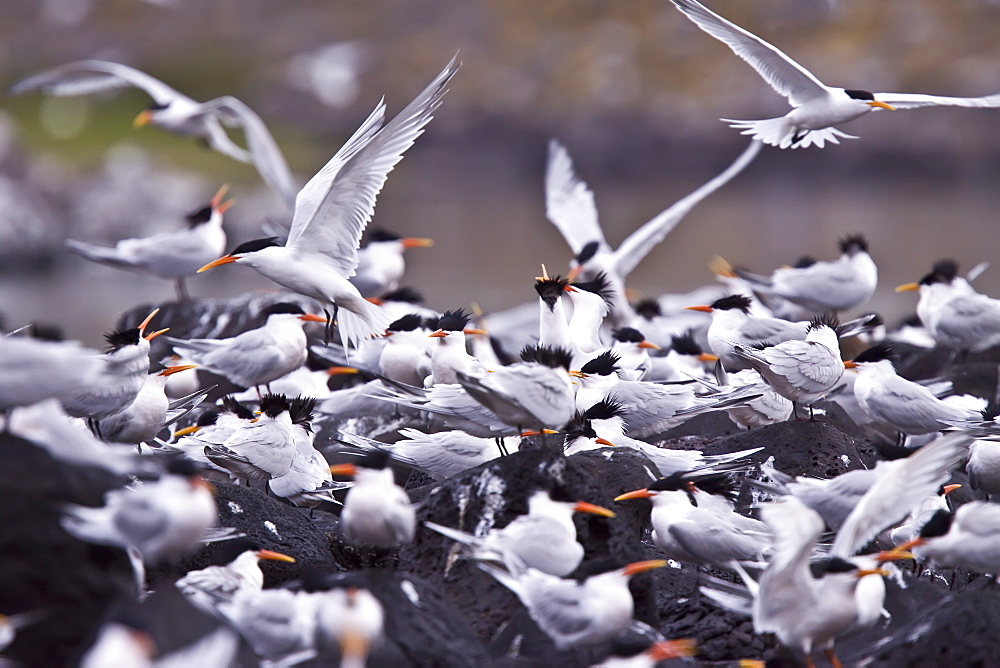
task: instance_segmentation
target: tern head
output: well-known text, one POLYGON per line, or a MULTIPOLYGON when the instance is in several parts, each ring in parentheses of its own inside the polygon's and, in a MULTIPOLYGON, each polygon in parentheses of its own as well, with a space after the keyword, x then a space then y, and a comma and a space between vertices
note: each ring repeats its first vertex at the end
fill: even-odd
POLYGON ((260 401, 260 407, 261 413, 275 419, 282 413, 290 410, 290 405, 285 395, 279 394, 264 394, 260 401))
POLYGON ((534 288, 540 298, 547 306, 551 310, 554 308, 555 304, 563 294, 568 284, 568 280, 556 275, 555 277, 541 277, 535 279, 534 288))
POLYGON ((566 349, 555 346, 539 345, 528 345, 521 350, 519 355, 522 361, 540 364, 552 368, 561 368, 568 371, 572 361, 572 352, 566 349))
POLYGON ((228 189, 228 185, 223 185, 216 193, 207 206, 186 216, 187 221, 189 228, 195 228, 201 225, 209 222, 215 220, 221 223, 221 215, 236 203, 233 199, 222 201, 228 189))
POLYGON ((891 366, 898 359, 898 354, 894 347, 888 342, 880 342, 864 351, 855 357, 853 361, 848 361, 844 363, 845 368, 855 368, 861 366, 862 368, 866 365, 873 365, 887 360, 891 366))
POLYGON ((273 560, 291 563, 296 562, 293 558, 284 554, 261 548, 259 544, 248 538, 238 538, 233 540, 225 541, 219 544, 217 549, 210 556, 211 565, 223 566, 231 563, 241 555, 251 551, 258 560, 273 560))
POLYGON ((652 320, 663 315, 662 309, 656 299, 647 298, 636 302, 633 306, 633 310, 641 317, 647 320, 652 320))
POLYGON ((577 412, 569 423, 564 427, 565 441, 566 445, 579 438, 594 439, 598 444, 611 446, 613 444, 602 439, 599 439, 595 431, 589 418, 583 413, 577 412))
POLYGON ((752 305, 752 301, 748 296, 736 294, 724 297, 717 300, 707 306, 696 306, 686 307, 687 310, 694 310, 711 313, 715 311, 725 311, 742 312, 748 316, 752 305))
POLYGON ((433 240, 426 238, 403 237, 393 232, 378 228, 370 230, 369 237, 369 244, 377 243, 394 244, 398 244, 403 249, 433 246, 433 240))
POLYGON ((958 263, 949 259, 938 260, 932 267, 932 270, 915 283, 906 283, 895 288, 896 292, 911 291, 916 291, 923 287, 932 286, 936 284, 949 285, 958 277, 958 263))
POLYGON ((829 313, 813 317, 810 322, 807 328, 807 333, 810 332, 819 331, 825 328, 836 332, 840 325, 839 321, 834 314, 830 313, 829 313))
POLYGON ((391 302, 397 302, 415 304, 420 304, 424 302, 424 298, 418 291, 411 287, 405 286, 381 296, 382 303, 391 302))
POLYGON ((609 509, 586 502, 577 500, 564 486, 557 484, 550 489, 537 491, 529 497, 529 508, 549 505, 545 502, 560 504, 573 512, 592 514, 610 518, 615 517, 615 513, 609 509))
POLYGON ((849 98, 856 100, 865 104, 872 108, 880 108, 892 111, 896 109, 882 101, 877 100, 874 94, 868 91, 855 89, 845 89, 844 92, 849 98))
POLYGON ((471 317, 469 313, 463 309, 446 311, 437 321, 433 327, 434 331, 428 336, 447 339, 451 333, 464 333, 471 317))
POLYGON ((407 314, 393 322, 386 328, 386 336, 390 336, 394 333, 399 332, 409 332, 418 330, 423 326, 424 320, 420 314, 407 314))
POLYGON ((317 403, 317 399, 313 397, 306 397, 299 395, 292 399, 289 403, 289 412, 292 423, 301 427, 308 432, 312 431, 313 412, 317 403))
POLYGON ((705 352, 701 346, 697 341, 693 330, 690 329, 682 334, 672 336, 670 349, 674 354, 691 357, 694 357, 703 362, 714 362, 718 360, 718 356, 705 352))
POLYGON ((132 345, 137 345, 141 339, 141 333, 139 328, 131 328, 129 329, 116 329, 109 332, 104 335, 105 340, 108 345, 106 352, 111 353, 132 345))
MULTIPOLYGON (((803 269, 808 268, 816 264, 817 260, 813 257, 808 255, 804 255, 799 258, 792 266, 792 268, 797 269, 803 269)), ((843 250, 843 242, 842 240, 841 245, 842 252, 847 252, 843 250)))
POLYGON ((246 420, 253 420, 255 417, 254 413, 247 407, 237 401, 233 395, 227 395, 222 399, 222 403, 224 410, 235 415, 240 418, 246 420))
POLYGON ((165 110, 169 107, 169 103, 156 103, 139 113, 133 120, 133 127, 138 128, 147 125, 156 121, 158 113, 165 110))
POLYGON ((605 272, 601 272, 591 281, 573 283, 565 289, 571 293, 580 290, 597 295, 604 301, 606 305, 611 306, 614 301, 614 294, 611 283, 605 272))
POLYGON ((594 375, 609 376, 618 371, 620 358, 616 353, 611 350, 606 350, 582 366, 580 370, 584 377, 594 375))
POLYGON ((859 235, 849 235, 843 238, 839 242, 840 253, 852 256, 859 253, 868 253, 868 243, 864 236, 859 235))
POLYGON ((661 348, 657 344, 647 341, 641 332, 634 328, 628 327, 624 327, 612 331, 612 337, 616 342, 629 343, 635 343, 639 349, 653 349, 657 350, 661 348))
POLYGON ((614 394, 610 394, 586 410, 584 414, 588 420, 608 420, 616 418, 622 418, 625 414, 625 409, 623 404, 617 400, 614 394))
POLYGON ((268 319, 273 315, 284 315, 297 316, 297 319, 303 322, 318 322, 327 323, 326 317, 313 314, 306 313, 300 305, 290 302, 280 302, 269 306, 262 311, 262 315, 268 319))
POLYGON ((273 247, 281 247, 278 237, 268 237, 249 241, 239 245, 230 253, 201 267, 197 272, 200 273, 215 267, 230 263, 239 262, 246 262, 252 266, 256 254, 267 253, 267 249, 273 247))

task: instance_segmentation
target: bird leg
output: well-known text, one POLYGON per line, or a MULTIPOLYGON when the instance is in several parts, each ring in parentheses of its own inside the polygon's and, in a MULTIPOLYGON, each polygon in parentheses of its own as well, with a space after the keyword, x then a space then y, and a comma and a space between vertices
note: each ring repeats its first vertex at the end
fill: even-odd
POLYGON ((258 401, 262 401, 262 396, 259 385, 255 385, 255 389, 258 396, 258 401))
POLYGON ((498 447, 501 456, 508 456, 508 452, 503 442, 503 437, 497 437, 494 439, 498 447))
POLYGON ((333 338, 333 331, 334 323, 338 313, 339 308, 337 304, 333 304, 333 310, 332 315, 330 310, 324 307, 324 313, 327 318, 327 322, 325 326, 324 339, 324 345, 329 345, 333 338))
POLYGON ((794 134, 792 141, 792 145, 798 144, 800 142, 809 134, 810 130, 799 130, 794 134))
POLYGON ((905 433, 901 432, 897 432, 897 438, 896 445, 899 447, 904 447, 907 437, 905 433))
POLYGON ((815 422, 814 409, 812 405, 808 405, 809 411, 809 421, 811 422, 815 422))
POLYGON ((175 282, 175 290, 178 302, 185 302, 190 301, 190 296, 186 288, 184 277, 178 277, 175 282))
POLYGON ((837 657, 834 649, 831 647, 824 650, 824 654, 831 665, 835 668, 843 668, 843 665, 837 657))

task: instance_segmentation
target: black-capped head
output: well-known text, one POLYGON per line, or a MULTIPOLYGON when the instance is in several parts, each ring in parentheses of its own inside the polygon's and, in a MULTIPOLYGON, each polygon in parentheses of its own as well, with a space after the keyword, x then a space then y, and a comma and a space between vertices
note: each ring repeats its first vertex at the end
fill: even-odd
POLYGON ((887 342, 881 342, 865 350, 854 358, 854 364, 865 363, 872 363, 886 360, 895 363, 898 357, 897 352, 893 346, 887 342))
POLYGON ((578 264, 582 265, 591 259, 595 256, 600 247, 600 241, 592 241, 585 244, 575 258, 578 264))
POLYGON ((949 259, 942 259, 932 265, 932 271, 938 274, 949 282, 953 281, 958 276, 959 266, 956 261, 949 259))
POLYGON ((420 328, 423 324, 423 317, 419 314, 407 314, 393 322, 387 327, 387 331, 392 332, 414 331, 420 328))
POLYGON ((266 307, 262 312, 262 316, 267 317, 274 314, 289 314, 304 315, 305 311, 298 304, 287 302, 280 302, 266 307))
POLYGON ((573 578, 578 582, 582 582, 591 577, 620 569, 625 565, 618 560, 611 558, 589 560, 579 566, 573 578))
POLYGON ((463 309, 445 311, 437 321, 435 329, 452 332, 460 332, 464 330, 470 321, 470 314, 463 309))
POLYGON ((605 420, 624 416, 625 412, 624 406, 612 393, 586 410, 584 414, 588 420, 605 420))
POLYGON ((422 319, 422 328, 429 330, 436 330, 441 316, 428 316, 422 319))
POLYGON ((190 228, 194 228, 210 221, 212 216, 213 210, 211 206, 205 206, 205 207, 187 215, 186 218, 187 223, 190 228))
POLYGON ((575 503, 578 501, 563 484, 554 484, 548 489, 548 494, 551 500, 564 503, 575 503))
POLYGON ((645 338, 639 330, 629 327, 622 327, 613 331, 612 334, 613 339, 620 342, 640 343, 646 340, 645 338))
POLYGON ((61 341, 65 340, 64 332, 60 326, 52 323, 40 323, 36 322, 31 324, 30 332, 30 336, 36 340, 53 341, 61 341))
POLYGON ((603 352, 583 365, 580 369, 582 373, 589 375, 599 375, 606 376, 611 374, 618 370, 619 356, 611 350, 608 350, 603 352))
POLYGON ((641 317, 647 320, 652 320, 657 317, 661 317, 663 313, 659 303, 656 299, 651 298, 647 298, 636 302, 633 306, 633 310, 641 317))
POLYGON ((593 427, 589 418, 583 413, 577 412, 569 423, 563 429, 567 442, 571 441, 579 437, 588 438, 597 438, 597 435, 593 427))
POLYGON ((221 413, 218 409, 209 409, 199 415, 195 424, 199 427, 206 427, 216 424, 221 413))
POLYGON ((264 394, 260 401, 260 411, 270 417, 275 418, 283 412, 289 411, 290 406, 288 401, 284 394, 264 394))
POLYGON ((925 539, 947 535, 954 519, 954 514, 947 510, 943 509, 939 509, 935 513, 921 529, 919 536, 925 539))
POLYGON ((148 371, 148 375, 154 375, 159 374, 164 371, 169 367, 159 362, 151 361, 149 365, 148 371))
POLYGON ((718 473, 713 475, 698 476, 694 483, 697 489, 710 494, 724 497, 734 502, 738 496, 739 486, 739 482, 735 476, 729 473, 718 473))
POLYGON ((815 567, 815 571, 820 577, 828 574, 851 573, 859 570, 858 565, 852 562, 839 557, 832 557, 816 562, 815 567))
POLYGON ((614 293, 611 286, 611 283, 605 272, 601 272, 591 281, 573 283, 574 287, 600 296, 606 304, 612 305, 614 300, 614 293))
POLYGON ((167 460, 166 471, 171 474, 186 477, 194 476, 199 474, 199 470, 194 462, 183 457, 173 457, 167 460))
POLYGON ((1000 414, 1000 403, 990 400, 987 405, 980 413, 984 421, 994 421, 1000 414))
POLYGON ((313 412, 317 403, 317 399, 313 397, 306 397, 299 395, 292 399, 289 403, 289 410, 291 421, 296 424, 311 432, 312 428, 313 412))
POLYGON ((704 352, 702 348, 695 338, 693 330, 688 330, 680 335, 676 335, 672 336, 671 350, 680 355, 695 356, 699 356, 704 352))
POLYGON ((272 246, 276 247, 281 245, 277 237, 269 237, 251 240, 236 246, 230 254, 232 256, 239 256, 259 251, 272 246))
POLYGON ((840 325, 839 321, 833 313, 828 313, 813 317, 810 321, 807 331, 811 331, 816 330, 822 327, 828 327, 836 332, 840 325))
POLYGON ((520 357, 523 362, 531 362, 540 364, 552 368, 562 368, 569 371, 572 360, 572 354, 569 350, 555 346, 539 345, 527 345, 520 352, 520 357))
POLYGON ((424 300, 423 296, 414 288, 403 286, 382 296, 381 299, 384 302, 400 302, 414 304, 422 304, 424 300))
POLYGON ((875 101, 875 97, 873 93, 868 91, 857 89, 845 89, 844 93, 852 99, 863 101, 875 101))
POLYGON ((713 302, 710 306, 713 310, 739 310, 748 315, 752 305, 752 301, 748 296, 736 294, 720 298, 713 302))
POLYGON ((155 112, 158 111, 162 111, 166 109, 170 106, 170 102, 165 102, 161 103, 153 103, 147 107, 147 111, 155 112))
POLYGON ((363 468, 379 470, 384 469, 389 465, 390 459, 390 453, 386 450, 379 449, 368 452, 353 462, 357 466, 363 468))
POLYGON ((660 478, 649 485, 647 489, 651 491, 688 491, 692 485, 692 481, 685 477, 688 473, 683 471, 677 471, 668 476, 660 478))
POLYGON ((814 257, 807 255, 800 257, 792 266, 796 269, 803 269, 808 268, 816 264, 817 261, 814 257))
POLYGON ((555 304, 564 293, 568 281, 560 276, 546 278, 537 278, 534 284, 534 288, 541 300, 552 310, 555 304))
POLYGON ((252 420, 255 416, 252 410, 238 402, 233 395, 227 395, 222 400, 222 404, 224 409, 242 419, 248 420, 252 420))
POLYGON ((839 242, 839 248, 843 254, 854 255, 858 253, 868 253, 868 243, 864 236, 859 235, 849 235, 843 238, 839 242))
POLYGON ((261 549, 261 546, 251 539, 245 537, 224 541, 218 544, 218 548, 214 550, 210 557, 211 564, 220 566, 229 564, 245 552, 250 551, 257 551, 261 549))
POLYGON ((116 329, 105 334, 104 336, 105 340, 108 345, 106 352, 111 353, 132 345, 138 345, 142 338, 140 329, 135 328, 129 329, 116 329))
POLYGON ((378 242, 384 242, 397 241, 403 238, 402 236, 393 232, 380 228, 372 228, 369 233, 369 243, 378 242))

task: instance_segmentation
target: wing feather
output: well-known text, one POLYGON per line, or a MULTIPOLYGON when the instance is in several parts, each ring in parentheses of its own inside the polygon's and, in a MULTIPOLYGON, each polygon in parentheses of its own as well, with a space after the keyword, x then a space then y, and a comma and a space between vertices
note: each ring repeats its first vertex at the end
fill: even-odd
POLYGON ((126 65, 107 61, 95 60, 82 60, 64 64, 24 79, 13 85, 10 89, 11 94, 18 94, 34 90, 40 90, 58 96, 87 94, 129 86, 137 87, 149 94, 157 104, 165 105, 179 99, 191 100, 161 81, 141 71, 126 65))
POLYGON ((588 242, 596 241, 606 250, 607 246, 599 221, 594 195, 588 186, 576 173, 568 150, 558 140, 552 139, 549 143, 545 185, 546 189, 546 215, 559 231, 576 256, 588 242))

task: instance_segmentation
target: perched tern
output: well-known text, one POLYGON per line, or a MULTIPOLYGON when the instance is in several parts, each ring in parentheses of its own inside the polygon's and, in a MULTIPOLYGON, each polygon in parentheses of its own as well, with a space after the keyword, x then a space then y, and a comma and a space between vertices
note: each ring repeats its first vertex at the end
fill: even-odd
POLYGON ((970 446, 969 458, 966 467, 970 485, 974 489, 985 492, 990 500, 1000 494, 1000 442, 989 439, 980 439, 973 442, 970 446))
POLYGON ((145 381, 133 401, 121 411, 93 421, 102 440, 119 443, 138 444, 153 439, 164 426, 170 404, 165 392, 165 387, 168 377, 173 374, 195 368, 198 365, 182 365, 164 368, 156 364, 147 376, 145 381))
POLYGON ((619 358, 619 376, 624 380, 643 380, 648 374, 651 364, 649 350, 659 350, 660 346, 647 340, 639 330, 631 327, 621 327, 612 332, 613 345, 611 349, 619 358))
POLYGON ((301 507, 314 507, 325 501, 337 504, 341 503, 333 496, 333 491, 350 486, 350 483, 334 483, 325 457, 314 447, 312 426, 313 412, 316 402, 315 398, 296 397, 290 401, 289 411, 292 424, 292 432, 296 450, 289 471, 283 475, 274 477, 268 481, 268 489, 277 496, 288 500, 294 505, 301 507))
POLYGON ((407 249, 433 246, 433 240, 425 238, 402 237, 394 233, 379 229, 373 229, 369 236, 368 244, 358 251, 358 264, 355 275, 350 277, 350 281, 365 298, 379 298, 398 289, 405 269, 403 253, 407 249))
POLYGON ((384 631, 385 610, 377 598, 367 590, 355 587, 338 587, 326 591, 314 593, 316 610, 314 644, 319 656, 333 656, 339 652, 341 668, 364 668, 371 647, 379 641, 384 631))
POLYGON ((571 279, 575 279, 579 273, 588 281, 603 272, 607 275, 613 296, 611 311, 612 322, 619 326, 628 324, 634 316, 625 294, 624 281, 634 269, 698 203, 724 185, 743 170, 756 156, 761 146, 759 142, 753 141, 736 160, 720 174, 657 215, 632 233, 613 252, 605 240, 592 191, 576 174, 569 152, 557 140, 550 140, 546 180, 546 215, 559 230, 575 256, 571 266, 571 279))
MULTIPOLYGON (((760 397, 748 401, 744 404, 726 409, 727 414, 733 422, 742 427, 749 429, 785 421, 791 417, 793 409, 792 402, 777 392, 771 391, 762 392, 760 397)), ((756 371, 751 369, 743 369, 728 375, 719 364, 720 385, 725 386, 729 385, 744 386, 760 385, 764 383, 763 377, 756 371)))
POLYGON ((874 293, 877 286, 877 267, 869 254, 867 241, 860 234, 844 237, 839 243, 841 254, 839 260, 828 262, 815 261, 803 266, 777 268, 770 276, 762 276, 731 266, 720 258, 712 265, 715 272, 725 276, 737 276, 748 282, 751 289, 767 303, 770 297, 776 297, 794 303, 815 316, 831 311, 839 312, 858 308, 867 303, 874 293))
POLYGON ((904 93, 873 93, 863 90, 829 87, 820 82, 815 76, 772 45, 716 14, 696 0, 672 0, 675 6, 704 31, 729 46, 735 54, 747 62, 777 92, 787 98, 793 109, 784 116, 772 119, 748 121, 725 119, 733 127, 767 144, 783 148, 806 148, 812 145, 822 148, 826 142, 839 143, 839 138, 853 138, 832 126, 845 123, 878 109, 896 110, 931 106, 1000 107, 1000 94, 974 98, 950 97, 904 93))
POLYGON ((486 371, 483 363, 467 352, 465 335, 470 319, 470 314, 463 309, 447 311, 438 319, 433 332, 426 336, 437 340, 431 351, 431 374, 425 378, 425 386, 436 384, 454 384, 458 382, 458 374, 478 375, 486 371))
POLYGON ((83 60, 64 64, 22 80, 12 86, 9 92, 16 94, 39 89, 54 95, 77 95, 130 86, 141 89, 153 98, 154 104, 135 118, 135 127, 152 124, 170 132, 199 138, 216 151, 242 162, 252 162, 264 181, 281 195, 290 207, 295 201, 295 181, 278 146, 258 115, 243 102, 232 96, 223 96, 200 104, 148 74, 123 64, 97 60, 83 60), (237 146, 228 136, 222 125, 237 125, 243 130, 249 151, 237 146))
POLYGON ((573 519, 574 513, 587 513, 607 517, 614 517, 614 512, 587 502, 573 500, 564 489, 557 487, 552 490, 537 490, 528 497, 529 513, 518 517, 503 528, 492 528, 482 537, 426 521, 427 527, 465 546, 467 555, 474 559, 507 562, 511 554, 530 568, 559 577, 566 577, 575 570, 584 557, 584 548, 577 540, 577 534, 573 519))
POLYGON ((354 478, 355 484, 347 494, 341 516, 341 522, 345 537, 351 542, 378 548, 398 548, 401 544, 410 542, 413 538, 416 526, 415 511, 405 491, 395 484, 393 470, 388 467, 389 454, 385 452, 371 452, 354 463, 330 466, 330 472, 335 475, 348 475, 354 478))
POLYGON ((270 382, 282 377, 304 365, 307 358, 307 339, 303 329, 306 322, 327 322, 325 317, 305 313, 297 304, 283 302, 269 306, 262 313, 266 318, 265 325, 227 339, 179 339, 165 336, 166 341, 202 368, 225 377, 236 385, 245 388, 267 386, 270 382))
POLYGON ((195 605, 209 614, 216 615, 219 605, 230 602, 239 591, 247 590, 260 592, 263 588, 263 574, 259 565, 260 560, 273 560, 294 563, 294 558, 284 554, 261 548, 248 539, 236 539, 224 542, 213 556, 214 564, 199 570, 191 571, 175 582, 175 586, 195 605))
POLYGON ((391 121, 382 128, 385 106, 382 102, 342 148, 298 193, 288 240, 282 245, 275 237, 254 240, 238 246, 233 252, 205 265, 200 271, 231 262, 246 264, 282 286, 315 299, 334 310, 332 320, 340 313, 337 323, 343 344, 350 346, 370 337, 381 335, 390 321, 390 316, 365 299, 349 280, 356 272, 360 238, 374 211, 375 201, 390 172, 430 121, 459 65, 453 60, 430 85, 391 121))
POLYGON ((209 205, 187 217, 188 226, 184 229, 165 232, 147 237, 125 239, 110 248, 69 239, 66 243, 69 249, 91 261, 113 267, 132 270, 174 280, 178 299, 182 301, 189 298, 185 286, 184 277, 196 274, 199 268, 224 252, 226 237, 223 227, 223 214, 233 205, 233 200, 222 201, 227 189, 224 185, 212 199, 209 205))
POLYGON ((233 432, 222 445, 205 445, 205 455, 213 463, 228 470, 233 475, 248 482, 252 480, 268 480, 288 474, 296 454, 295 439, 293 435, 289 401, 282 395, 267 394, 262 397, 260 404, 261 414, 259 418, 233 432))
POLYGON ((559 649, 595 646, 611 640, 625 630, 632 621, 634 602, 628 586, 630 579, 640 573, 668 565, 664 559, 631 563, 618 569, 604 562, 594 562, 584 565, 577 579, 564 579, 521 565, 512 572, 481 562, 480 567, 517 595, 539 627, 550 637, 559 649))
POLYGON ((0 411, 7 411, 22 406, 28 406, 50 398, 69 398, 76 394, 86 394, 96 379, 102 378, 107 366, 97 351, 84 347, 81 343, 74 341, 55 342, 15 336, 0 336, 0 411))
POLYGON ((390 323, 385 332, 386 343, 380 352, 378 364, 380 373, 391 380, 416 387, 423 387, 425 379, 432 373, 432 362, 428 352, 427 343, 429 332, 424 326, 423 318, 418 314, 412 312, 390 323))

